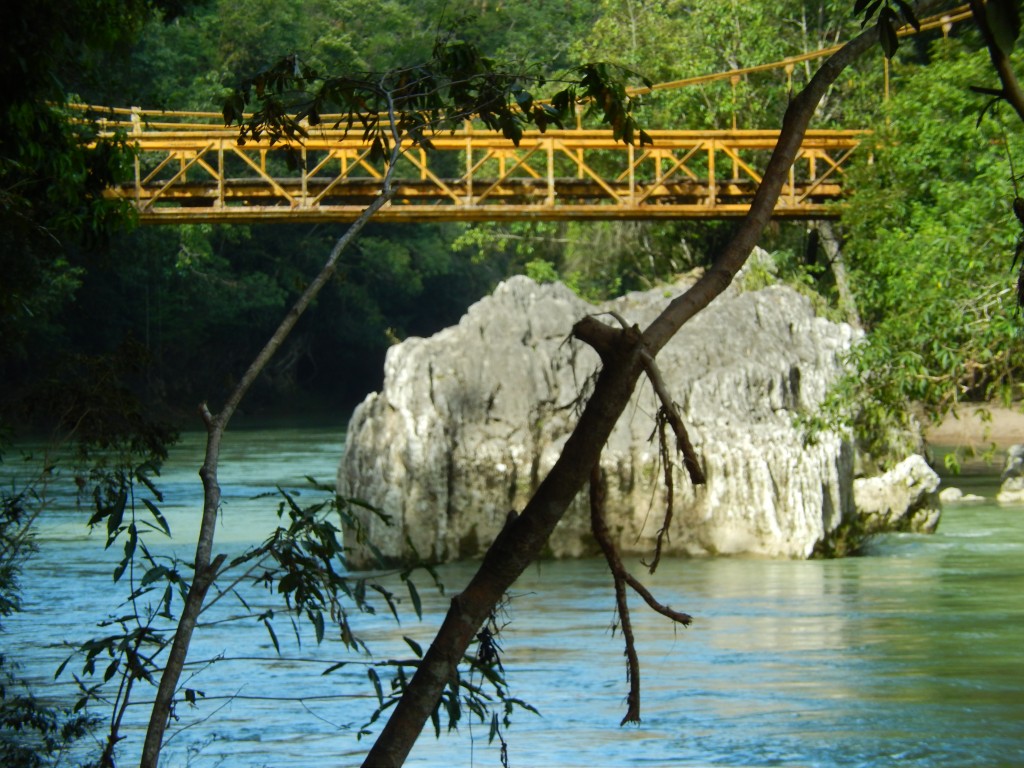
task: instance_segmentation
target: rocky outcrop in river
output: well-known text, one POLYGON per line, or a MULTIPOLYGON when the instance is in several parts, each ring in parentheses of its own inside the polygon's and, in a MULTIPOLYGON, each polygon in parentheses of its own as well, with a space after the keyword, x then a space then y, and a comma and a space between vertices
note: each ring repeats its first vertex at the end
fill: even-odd
POLYGON ((1009 447, 1004 468, 1001 477, 1001 486, 997 497, 997 501, 1004 504, 1019 504, 1024 502, 1024 444, 1014 444, 1009 447))
POLYGON ((897 530, 901 531, 932 530, 938 525, 939 507, 935 499, 941 480, 921 455, 912 455, 881 476, 865 478, 859 478, 854 481, 854 498, 857 511, 865 529, 871 531, 897 530))
MULTIPOLYGON (((412 338, 388 350, 383 391, 369 395, 352 416, 338 480, 340 494, 368 501, 392 518, 389 527, 372 515, 365 516, 367 534, 385 556, 406 560, 414 551, 426 559, 441 561, 480 556, 500 530, 510 509, 519 510, 555 461, 573 425, 598 361, 592 349, 569 338, 572 325, 584 315, 612 311, 643 328, 684 284, 625 297, 600 307, 588 305, 560 284, 541 285, 521 276, 500 284, 494 293, 471 307, 458 325, 426 339, 412 338)), ((854 516, 852 448, 842 436, 825 432, 809 445, 792 423, 797 412, 815 409, 838 371, 838 357, 854 341, 854 330, 816 316, 808 300, 789 288, 776 286, 750 293, 731 289, 690 322, 660 354, 657 362, 687 425, 707 477, 707 485, 695 488, 681 469, 674 469, 675 513, 665 553, 754 555, 806 558, 854 516)), ((607 523, 624 553, 649 554, 662 521, 666 498, 657 442, 651 440, 658 401, 644 379, 603 452, 602 464, 608 475, 607 523)), ((598 552, 589 529, 586 495, 582 493, 550 541, 550 556, 573 557, 598 552)))

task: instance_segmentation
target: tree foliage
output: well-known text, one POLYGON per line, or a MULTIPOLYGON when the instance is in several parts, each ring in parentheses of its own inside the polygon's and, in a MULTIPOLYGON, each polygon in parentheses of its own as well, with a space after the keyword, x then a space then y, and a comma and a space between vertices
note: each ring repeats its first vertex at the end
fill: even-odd
MULTIPOLYGON (((38 768, 60 765, 71 747, 92 733, 98 723, 97 718, 90 714, 73 711, 69 705, 55 704, 49 697, 43 698, 22 678, 18 660, 6 653, 0 653, 0 759, 5 765, 38 768)), ((0 491, 0 620, 22 610, 20 581, 24 564, 37 550, 33 529, 36 520, 48 504, 47 489, 50 478, 50 467, 45 464, 43 470, 37 477, 21 478, 0 491)), ((1 446, 0 462, 8 446, 1 446)))
POLYGON ((863 444, 882 457, 905 450, 913 414, 934 419, 963 402, 1012 402, 1020 398, 1024 343, 1006 266, 1017 237, 1009 213, 1015 194, 1008 169, 1020 165, 1020 129, 1004 108, 981 116, 985 102, 970 88, 991 78, 987 52, 968 37, 936 40, 927 63, 897 64, 892 98, 871 150, 851 179, 852 195, 843 212, 848 259, 868 337, 852 353, 853 370, 832 394, 830 408, 851 417, 863 444))
POLYGON ((188 3, 143 0, 63 3, 46 1, 10 5, 4 12, 0 66, 6 85, 0 104, 0 267, 5 275, 0 297, 0 354, 23 353, 30 326, 49 321, 74 294, 86 265, 81 263, 80 250, 103 242, 131 218, 124 205, 104 199, 102 190, 118 177, 128 153, 122 141, 94 143, 94 128, 70 118, 63 108, 76 87, 88 87, 93 77, 102 77, 101 59, 112 51, 129 48, 152 14, 179 14, 188 3))
POLYGON ((547 83, 545 76, 501 69, 475 45, 451 33, 437 40, 428 61, 383 72, 354 75, 323 75, 291 54, 246 80, 223 104, 225 124, 239 124, 239 145, 266 137, 272 145, 280 140, 301 141, 330 114, 338 115, 332 127, 359 131, 374 160, 386 160, 394 144, 405 143, 430 149, 430 135, 459 127, 467 120, 476 120, 518 146, 526 126, 545 131, 550 125, 561 128, 575 118, 578 107, 584 106, 610 128, 616 140, 643 145, 653 143, 634 118, 635 99, 627 93, 624 77, 633 74, 616 66, 598 62, 581 65, 558 77, 559 88, 545 100, 538 99, 533 91, 547 83), (255 108, 247 115, 246 108, 255 101, 255 108))

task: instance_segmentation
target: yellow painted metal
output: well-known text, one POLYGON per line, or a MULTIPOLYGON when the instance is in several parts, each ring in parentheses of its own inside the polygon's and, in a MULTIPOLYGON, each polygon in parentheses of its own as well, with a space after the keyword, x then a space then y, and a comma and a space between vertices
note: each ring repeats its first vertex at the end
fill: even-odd
MULTIPOLYGON (((524 133, 518 148, 503 138, 469 128, 431 138, 432 150, 413 148, 398 162, 395 199, 376 216, 383 221, 729 218, 745 215, 768 157, 778 138, 778 131, 650 131, 654 146, 633 147, 615 141, 609 131, 582 129, 524 133)), ((310 129, 310 136, 300 144, 237 143, 237 132, 219 126, 206 114, 145 113, 138 109, 113 111, 100 124, 104 132, 122 131, 138 149, 134 178, 107 191, 110 196, 131 200, 144 223, 291 221, 302 222, 352 221, 379 192, 384 166, 370 160, 368 146, 357 136, 338 130, 310 129)), ((779 218, 817 218, 837 216, 845 164, 865 135, 856 131, 809 131, 774 212, 779 218)))

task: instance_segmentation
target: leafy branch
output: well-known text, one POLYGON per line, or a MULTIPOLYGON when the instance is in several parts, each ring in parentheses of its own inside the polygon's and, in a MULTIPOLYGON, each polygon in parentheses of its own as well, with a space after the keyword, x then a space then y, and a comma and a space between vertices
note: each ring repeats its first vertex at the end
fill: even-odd
POLYGON ((452 131, 468 120, 478 120, 518 146, 525 129, 532 126, 543 132, 551 125, 561 128, 575 119, 577 107, 585 106, 611 129, 616 140, 643 145, 653 144, 651 137, 640 128, 634 113, 640 102, 626 91, 625 79, 640 78, 648 88, 652 84, 629 70, 612 64, 588 63, 568 71, 558 82, 563 86, 546 99, 537 98, 535 91, 548 85, 544 76, 503 70, 471 43, 449 36, 436 42, 432 57, 425 63, 384 72, 327 77, 291 54, 246 80, 226 99, 222 110, 226 125, 239 125, 238 144, 268 139, 271 145, 279 141, 302 142, 313 127, 328 125, 335 130, 360 131, 362 140, 370 146, 370 159, 385 160, 393 145, 403 143, 430 148, 430 136, 443 131, 452 131))
POLYGON ((853 12, 855 16, 863 16, 862 28, 867 26, 877 14, 876 27, 878 31, 879 41, 886 58, 892 58, 899 46, 898 29, 904 23, 911 25, 918 33, 922 29, 914 9, 910 3, 905 0, 856 0, 853 12))

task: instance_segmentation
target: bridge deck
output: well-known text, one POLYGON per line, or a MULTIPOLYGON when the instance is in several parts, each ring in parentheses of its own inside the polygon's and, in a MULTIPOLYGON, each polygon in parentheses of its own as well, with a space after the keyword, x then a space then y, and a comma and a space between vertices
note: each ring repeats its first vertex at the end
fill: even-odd
MULTIPOLYGON (((777 131, 650 131, 655 145, 641 148, 615 142, 609 131, 573 130, 525 133, 518 148, 502 137, 469 129, 432 138, 433 149, 413 148, 398 163, 395 199, 376 216, 382 221, 722 218, 744 215, 761 179, 760 173, 779 136, 777 131)), ((119 126, 138 147, 134 180, 109 190, 108 195, 132 200, 143 223, 298 221, 352 221, 378 193, 383 167, 369 159, 369 148, 356 136, 316 128, 302 145, 251 143, 239 147, 235 131, 210 125, 167 120, 167 114, 144 120, 137 111, 129 121, 102 121, 108 131, 119 126)), ((774 213, 779 218, 818 218, 838 215, 834 203, 841 198, 844 165, 865 134, 854 131, 816 131, 808 133, 774 213)))

